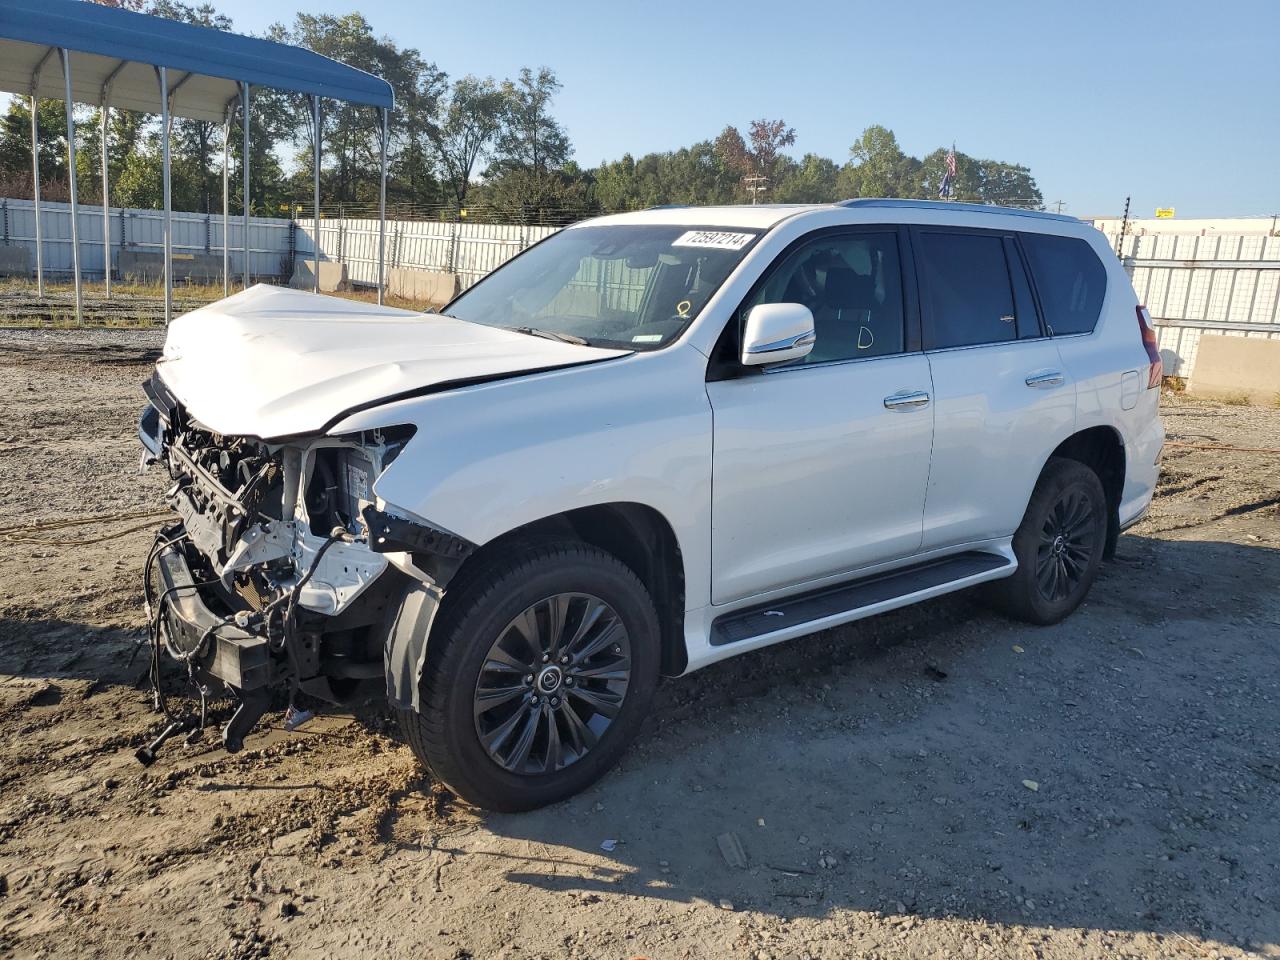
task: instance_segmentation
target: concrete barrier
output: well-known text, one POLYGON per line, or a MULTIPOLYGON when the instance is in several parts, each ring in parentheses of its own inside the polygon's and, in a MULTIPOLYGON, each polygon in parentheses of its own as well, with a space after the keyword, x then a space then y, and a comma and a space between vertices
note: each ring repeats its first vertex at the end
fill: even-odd
POLYGON ((388 280, 388 293, 394 297, 439 307, 453 299, 460 292, 460 281, 457 275, 449 272, 408 268, 390 268, 388 280))
MULTIPOLYGON (((221 254, 187 253, 173 253, 171 260, 174 281, 193 281, 201 283, 214 283, 222 280, 223 259, 221 254)), ((161 282, 164 276, 164 256, 162 252, 121 249, 118 255, 118 273, 124 279, 137 282, 161 282)))
POLYGON ((1190 394, 1221 399, 1242 400, 1261 405, 1270 405, 1280 402, 1280 341, 1255 337, 1204 334, 1199 338, 1195 365, 1187 389, 1190 394))
MULTIPOLYGON (((346 264, 330 261, 320 260, 319 265, 319 289, 323 292, 333 292, 350 289, 346 264)), ((288 284, 292 289, 310 290, 314 288, 313 259, 296 259, 293 274, 288 284)))
POLYGON ((0 251, 0 276, 29 276, 32 272, 30 251, 23 247, 9 246, 1 246, 0 251))

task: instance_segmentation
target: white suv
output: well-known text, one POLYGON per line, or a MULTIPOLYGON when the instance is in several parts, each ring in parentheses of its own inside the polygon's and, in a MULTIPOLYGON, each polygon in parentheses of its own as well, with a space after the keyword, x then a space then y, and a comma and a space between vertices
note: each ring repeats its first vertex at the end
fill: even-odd
POLYGON ((337 703, 386 692, 418 757, 459 796, 484 807, 518 811, 565 798, 613 765, 648 713, 659 674, 679 675, 733 655, 981 583, 1009 615, 1052 624, 1080 604, 1120 532, 1144 513, 1152 497, 1164 435, 1157 410, 1161 363, 1147 315, 1102 235, 1072 217, 958 204, 866 199, 832 205, 657 209, 597 219, 562 230, 507 263, 435 314, 419 314, 259 286, 174 321, 139 428, 149 460, 163 461, 175 480, 168 497, 181 520, 162 531, 146 567, 157 672, 165 648, 197 682, 240 700, 222 736, 233 751, 268 706, 270 690, 283 688, 300 711, 310 698, 337 703))

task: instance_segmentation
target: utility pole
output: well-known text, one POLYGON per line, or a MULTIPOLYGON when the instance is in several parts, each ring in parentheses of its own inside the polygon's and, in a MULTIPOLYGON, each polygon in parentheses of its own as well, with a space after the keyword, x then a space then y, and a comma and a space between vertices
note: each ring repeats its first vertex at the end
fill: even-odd
POLYGON ((751 175, 743 178, 743 183, 747 191, 751 193, 752 197, 752 205, 757 205, 759 194, 767 190, 769 186, 769 178, 762 175, 751 175))
POLYGON ((1118 257, 1123 261, 1123 245, 1126 237, 1130 206, 1131 197, 1127 196, 1125 204, 1121 230, 1118 239, 1116 252, 1118 257))

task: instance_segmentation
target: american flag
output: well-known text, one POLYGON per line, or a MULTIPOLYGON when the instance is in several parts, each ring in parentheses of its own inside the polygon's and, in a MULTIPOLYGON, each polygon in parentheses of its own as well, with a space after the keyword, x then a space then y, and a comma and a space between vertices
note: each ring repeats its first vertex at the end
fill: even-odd
POLYGON ((939 198, 950 198, 952 185, 957 174, 957 163, 954 142, 952 148, 945 158, 946 168, 946 172, 943 178, 939 192, 939 198))

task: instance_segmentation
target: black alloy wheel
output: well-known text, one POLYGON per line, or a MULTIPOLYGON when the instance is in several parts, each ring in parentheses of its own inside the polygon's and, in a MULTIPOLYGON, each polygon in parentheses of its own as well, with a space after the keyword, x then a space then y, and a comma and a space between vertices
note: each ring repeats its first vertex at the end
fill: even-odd
POLYGON ((1036 556, 1036 579, 1043 597, 1052 602, 1060 602, 1070 596, 1079 585, 1090 564, 1096 545, 1094 541, 1094 507, 1089 497, 1080 487, 1068 487, 1051 507, 1042 528, 1036 556))
POLYGON ((475 732, 489 755, 503 769, 520 775, 553 773, 582 759, 598 742, 620 711, 631 679, 631 641, 618 613, 601 599, 585 593, 560 593, 532 604, 512 620, 495 639, 481 667, 474 694, 475 732))
POLYGON ((1083 601, 1098 573, 1106 543, 1108 523, 1108 503, 1100 479, 1090 466, 1074 459, 1052 457, 1042 471, 1011 544, 1019 565, 1013 575, 987 585, 986 594, 997 607, 1014 618, 1046 626, 1062 620, 1083 601))

